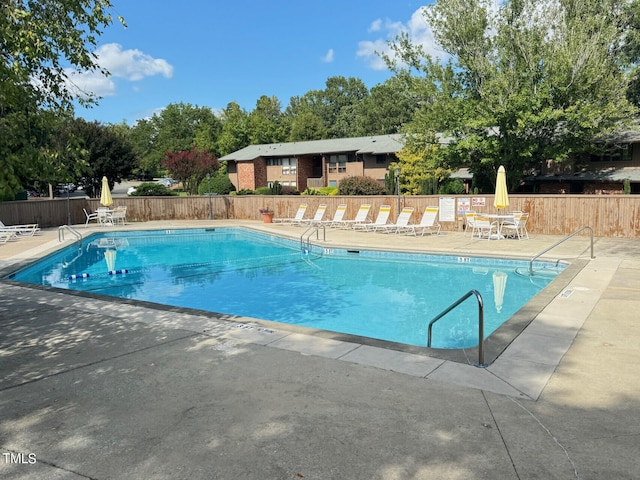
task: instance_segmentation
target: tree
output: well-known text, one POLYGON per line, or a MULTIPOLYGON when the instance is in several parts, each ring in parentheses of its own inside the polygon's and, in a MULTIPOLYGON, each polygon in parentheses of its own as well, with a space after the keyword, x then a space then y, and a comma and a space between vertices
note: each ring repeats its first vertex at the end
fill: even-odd
POLYGON ((184 190, 191 194, 197 194, 198 186, 207 175, 215 174, 220 165, 215 155, 205 151, 200 151, 195 147, 190 150, 177 152, 166 152, 162 162, 173 177, 177 180, 183 183, 184 190))
POLYGON ((230 102, 227 106, 221 113, 221 117, 222 127, 221 132, 218 138, 217 150, 222 157, 250 145, 248 121, 248 114, 245 110, 241 108, 237 102, 230 102))
POLYGON ((93 71, 99 69, 92 51, 103 29, 112 23, 110 0, 70 0, 63 2, 56 0, 13 0, 0 2, 0 195, 16 191, 22 184, 21 174, 26 170, 36 170, 35 165, 48 157, 39 142, 42 138, 34 138, 33 132, 42 133, 43 120, 46 116, 40 116, 40 108, 48 108, 56 112, 68 113, 78 93, 84 93, 78 100, 84 103, 96 102, 96 98, 89 92, 77 92, 72 86, 69 72, 93 71))
POLYGON ((503 164, 507 170, 510 191, 518 186, 523 176, 547 159, 564 161, 574 153, 588 150, 595 140, 625 128, 637 111, 627 100, 628 85, 637 62, 637 55, 629 53, 639 46, 633 28, 633 13, 639 10, 637 0, 520 0, 506 1, 497 12, 488 0, 439 0, 423 11, 435 39, 450 59, 446 64, 427 55, 405 35, 399 37, 393 45, 398 57, 389 63, 400 78, 407 78, 409 70, 423 77, 415 85, 415 91, 422 96, 421 106, 407 131, 412 132, 432 131, 443 126, 456 138, 451 150, 457 154, 457 162, 468 164, 475 175, 484 175, 493 183, 498 165, 503 164))
POLYGON ((411 93, 406 83, 397 77, 392 77, 383 83, 372 87, 368 96, 363 99, 358 105, 358 111, 355 122, 355 135, 359 136, 392 134, 399 133, 404 125, 410 122, 419 104, 419 97, 411 93))
POLYGON ((88 122, 82 119, 73 119, 62 124, 55 138, 54 150, 66 168, 67 178, 59 178, 60 181, 70 181, 83 184, 85 192, 92 197, 96 196, 100 190, 102 177, 106 175, 111 189, 117 183, 130 176, 136 165, 136 158, 132 146, 123 130, 116 126, 106 126, 96 122, 88 122))
POLYGON ((201 150, 215 152, 218 145, 218 138, 222 130, 222 123, 209 107, 201 107, 183 103, 168 104, 159 114, 154 114, 151 119, 138 121, 132 128, 131 137, 140 160, 141 169, 144 176, 156 176, 161 173, 162 167, 161 161, 166 152, 172 152, 187 151, 195 147, 201 150))
POLYGON ((263 95, 257 100, 255 109, 249 114, 248 121, 249 139, 251 144, 263 144, 283 142, 288 138, 288 130, 284 116, 281 110, 281 105, 277 97, 268 97, 263 95))

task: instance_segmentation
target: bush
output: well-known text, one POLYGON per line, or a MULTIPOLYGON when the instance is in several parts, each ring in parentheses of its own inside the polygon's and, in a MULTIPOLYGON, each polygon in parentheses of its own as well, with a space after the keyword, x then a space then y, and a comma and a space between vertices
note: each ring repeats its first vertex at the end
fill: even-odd
POLYGON ((177 195, 174 191, 170 190, 165 186, 161 184, 153 182, 145 182, 147 183, 142 183, 136 187, 135 191, 130 194, 132 196, 173 196, 177 195))
POLYGON ((267 186, 263 186, 265 187, 258 187, 255 191, 254 193, 258 195, 271 195, 273 194, 271 188, 267 186))
POLYGON ((300 193, 295 187, 287 186, 282 186, 281 194, 284 195, 300 195, 300 193))
POLYGON ((202 195, 206 195, 208 193, 223 195, 227 195, 234 191, 235 191, 235 187, 227 175, 221 175, 210 178, 210 180, 204 179, 200 184, 198 188, 198 194, 202 195), (210 191, 208 190, 210 187, 210 191))
POLYGON ((340 181, 338 188, 340 195, 381 195, 385 194, 385 188, 377 181, 371 177, 361 176, 354 176, 352 177, 348 177, 340 181))
POLYGON ((241 189, 236 192, 236 195, 253 195, 256 193, 252 190, 250 189, 241 189))

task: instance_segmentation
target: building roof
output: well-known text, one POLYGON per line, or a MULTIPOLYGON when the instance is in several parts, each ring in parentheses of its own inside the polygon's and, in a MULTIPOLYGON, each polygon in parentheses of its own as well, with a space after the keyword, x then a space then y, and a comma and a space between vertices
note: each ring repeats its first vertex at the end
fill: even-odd
POLYGON ((606 168, 590 171, 583 171, 574 173, 554 175, 547 175, 530 176, 525 179, 531 181, 601 181, 620 182, 627 180, 634 182, 640 182, 640 167, 627 167, 615 168, 606 168))
POLYGON ((252 145, 222 157, 220 160, 245 161, 250 161, 260 157, 279 157, 326 154, 348 152, 374 154, 382 154, 395 153, 402 149, 404 145, 403 135, 398 134, 385 135, 308 141, 252 145))

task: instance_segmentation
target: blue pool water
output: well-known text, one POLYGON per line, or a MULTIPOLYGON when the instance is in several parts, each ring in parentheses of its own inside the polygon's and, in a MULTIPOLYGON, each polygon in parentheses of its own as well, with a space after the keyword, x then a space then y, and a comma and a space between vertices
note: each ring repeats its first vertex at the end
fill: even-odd
MULTIPOLYGON (((528 262, 479 258, 313 248, 311 254, 303 254, 297 242, 235 228, 113 232, 86 237, 81 244, 68 247, 11 275, 13 280, 61 288, 275 321, 420 346, 426 346, 428 322, 468 291, 474 289, 482 294, 485 305, 485 337, 490 334, 552 280, 560 267, 554 265, 550 275, 535 276, 535 281, 516 273, 516 269, 527 271, 528 262)), ((432 346, 438 348, 461 348, 478 345, 478 303, 470 299, 434 325, 432 346)), ((540 263, 535 268, 544 268, 546 264, 540 263)))

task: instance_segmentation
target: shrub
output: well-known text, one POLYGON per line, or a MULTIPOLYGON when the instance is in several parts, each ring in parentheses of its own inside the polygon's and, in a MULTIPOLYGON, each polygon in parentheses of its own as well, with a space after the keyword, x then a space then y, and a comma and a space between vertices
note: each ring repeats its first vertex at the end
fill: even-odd
POLYGON ((217 175, 209 179, 211 180, 204 179, 200 184, 198 188, 198 194, 203 195, 210 193, 222 195, 226 195, 234 191, 235 191, 235 187, 227 175, 217 175))
POLYGON ((256 193, 253 190, 249 189, 241 189, 236 192, 236 195, 252 195, 256 193))
POLYGON ((260 195, 271 195, 272 193, 272 191, 270 187, 266 186, 262 187, 258 187, 255 191, 255 194, 260 195))
POLYGON ((282 186, 282 195, 300 195, 300 193, 295 187, 287 186, 282 186))
POLYGON ((371 177, 361 176, 352 176, 341 180, 338 186, 339 194, 342 195, 381 195, 385 194, 385 188, 377 181, 371 177))
POLYGON ((134 192, 131 193, 131 196, 173 196, 177 195, 175 192, 169 189, 165 186, 161 184, 153 182, 145 182, 137 186, 134 192))

